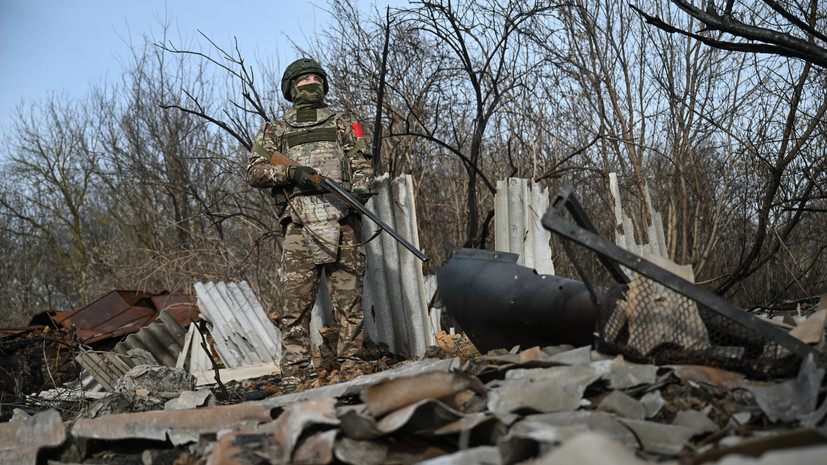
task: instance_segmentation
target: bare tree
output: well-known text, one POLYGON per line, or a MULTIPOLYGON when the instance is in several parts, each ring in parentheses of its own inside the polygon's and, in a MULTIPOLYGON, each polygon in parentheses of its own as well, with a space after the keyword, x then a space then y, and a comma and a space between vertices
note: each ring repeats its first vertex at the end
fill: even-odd
POLYGON ((16 238, 32 248, 17 249, 21 276, 20 286, 29 294, 19 302, 41 310, 65 306, 71 303, 88 300, 92 284, 103 270, 96 267, 97 257, 96 243, 102 230, 95 217, 95 211, 90 205, 97 166, 100 159, 100 147, 87 137, 93 120, 82 105, 52 94, 48 101, 30 108, 29 114, 20 112, 13 129, 14 145, 9 146, 4 170, 5 190, 0 198, 0 209, 4 233, 9 240, 16 238))
POLYGON ((785 57, 801 59, 823 68, 827 66, 827 37, 823 29, 823 15, 818 0, 763 0, 759 2, 727 0, 716 6, 713 0, 690 1, 686 0, 668 0, 688 15, 705 25, 698 34, 658 16, 647 14, 643 8, 632 7, 649 23, 667 32, 685 35, 712 47, 734 51, 774 54, 785 57), (718 34, 710 35, 706 32, 721 32, 723 36, 718 34), (762 4, 763 8, 757 8, 756 3, 762 4))
POLYGON ((722 293, 730 290, 775 261, 777 254, 794 255, 787 243, 817 203, 824 199, 823 182, 813 155, 824 146, 823 124, 827 103, 827 96, 823 91, 824 72, 812 66, 827 66, 827 36, 824 32, 823 7, 816 1, 785 1, 765 0, 757 4, 730 0, 718 7, 711 1, 697 3, 681 0, 669 0, 691 18, 704 24, 700 32, 690 32, 689 23, 677 26, 675 20, 645 13, 646 8, 635 8, 649 23, 668 33, 681 34, 717 49, 775 55, 784 58, 757 60, 752 71, 760 78, 757 87, 763 96, 750 105, 742 101, 734 102, 729 114, 732 119, 744 108, 752 108, 753 113, 740 117, 743 125, 737 135, 732 125, 717 127, 725 132, 734 146, 749 156, 748 169, 740 180, 750 186, 756 186, 753 193, 743 199, 744 234, 742 251, 718 280, 717 291, 722 293), (791 58, 803 60, 797 62, 782 59, 791 58), (785 72, 775 73, 780 68, 785 72))
POLYGON ((501 108, 505 99, 533 81, 535 66, 520 60, 528 44, 522 32, 540 20, 553 8, 548 2, 527 2, 513 1, 503 2, 434 0, 413 3, 419 6, 404 13, 404 20, 431 40, 432 46, 439 50, 438 63, 434 75, 444 89, 431 117, 416 114, 417 126, 411 127, 405 134, 423 138, 447 151, 461 160, 465 164, 467 223, 466 246, 480 246, 486 239, 480 235, 481 219, 479 208, 478 181, 482 183, 491 194, 495 191, 492 181, 483 172, 484 144, 491 119, 501 108))

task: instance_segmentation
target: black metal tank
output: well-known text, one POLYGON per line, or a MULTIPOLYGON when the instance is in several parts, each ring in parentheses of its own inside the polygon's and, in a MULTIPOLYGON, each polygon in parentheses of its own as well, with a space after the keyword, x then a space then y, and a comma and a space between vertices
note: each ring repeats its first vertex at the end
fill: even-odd
POLYGON ((518 344, 521 348, 565 344, 580 346, 593 344, 598 308, 592 301, 587 288, 583 282, 550 275, 540 275, 533 269, 517 265, 518 255, 504 252, 458 248, 444 266, 438 267, 436 271, 439 296, 446 309, 481 353, 494 349, 510 349, 518 344))

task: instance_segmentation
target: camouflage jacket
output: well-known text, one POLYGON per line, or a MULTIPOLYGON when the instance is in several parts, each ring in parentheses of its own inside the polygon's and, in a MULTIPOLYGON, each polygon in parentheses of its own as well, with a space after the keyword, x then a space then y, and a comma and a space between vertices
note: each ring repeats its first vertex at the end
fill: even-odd
POLYGON ((274 152, 280 152, 299 164, 313 167, 317 172, 338 182, 347 190, 366 192, 370 190, 373 180, 373 172, 367 146, 363 138, 358 138, 351 120, 345 115, 325 107, 313 110, 310 117, 295 109, 288 110, 282 118, 265 123, 260 130, 248 159, 247 180, 252 187, 273 188, 274 195, 284 193, 291 199, 291 208, 286 211, 296 223, 310 223, 341 219, 349 213, 343 202, 332 194, 307 195, 292 184, 287 176, 287 167, 282 165, 270 165, 269 160, 274 152))

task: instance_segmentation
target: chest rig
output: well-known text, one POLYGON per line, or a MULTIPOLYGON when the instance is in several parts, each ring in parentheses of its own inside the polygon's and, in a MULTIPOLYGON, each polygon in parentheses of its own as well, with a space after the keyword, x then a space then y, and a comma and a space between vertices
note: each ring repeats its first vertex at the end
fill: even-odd
MULTIPOLYGON (((327 108, 302 110, 291 109, 284 115, 285 131, 282 136, 283 151, 285 155, 299 164, 312 167, 321 175, 332 179, 340 184, 346 189, 350 190, 352 176, 351 167, 340 142, 338 114, 327 108)), ((307 195, 295 187, 291 196, 290 209, 291 218, 294 222, 305 226, 303 233, 317 264, 335 261, 340 233, 340 220, 350 214, 346 203, 331 193, 307 195)))
POLYGON ((344 152, 340 141, 339 128, 339 120, 340 115, 327 108, 298 110, 290 110, 284 117, 286 129, 282 139, 284 152, 287 156, 300 164, 312 167, 322 175, 330 178, 349 190, 352 175, 350 164, 344 152))

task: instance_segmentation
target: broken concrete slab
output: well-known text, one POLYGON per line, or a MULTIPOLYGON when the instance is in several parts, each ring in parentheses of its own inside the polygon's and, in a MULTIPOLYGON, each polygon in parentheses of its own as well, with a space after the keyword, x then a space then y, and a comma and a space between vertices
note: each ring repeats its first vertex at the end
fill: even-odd
POLYGON ((167 400, 179 396, 181 392, 194 390, 196 386, 196 377, 192 375, 182 368, 152 365, 139 365, 126 372, 115 384, 115 391, 121 394, 130 402, 137 397, 151 397, 167 400))
POLYGON ((589 368, 581 366, 561 366, 549 368, 519 369, 510 370, 506 375, 506 380, 490 385, 488 409, 495 414, 517 412, 525 409, 537 412, 554 412, 564 410, 576 410, 580 405, 586 388, 601 376, 589 368))
POLYGON ((197 440, 201 434, 212 433, 225 429, 240 427, 251 421, 258 423, 271 421, 271 408, 253 403, 203 408, 192 410, 162 411, 154 411, 108 415, 103 417, 94 419, 84 418, 78 419, 70 429, 71 434, 76 437, 99 439, 141 439, 166 440, 167 435, 177 434, 178 438, 173 444, 180 444, 197 440))
POLYGON ((757 403, 771 421, 788 421, 804 419, 813 413, 816 409, 820 387, 825 374, 825 369, 817 364, 812 356, 808 356, 802 364, 798 375, 795 379, 766 386, 750 383, 745 386, 755 397, 757 403))
POLYGON ((617 420, 632 430, 640 444, 641 450, 648 453, 664 455, 665 456, 677 456, 683 449, 689 445, 689 441, 697 432, 690 428, 674 425, 668 425, 661 423, 623 418, 617 420))
POLYGON ((52 409, 30 415, 19 409, 15 409, 12 417, 7 423, 0 423, 0 463, 24 465, 33 465, 37 463, 38 450, 43 447, 57 446, 63 443, 66 438, 66 431, 60 415, 56 410, 52 409))
POLYGON ((590 464, 611 465, 641 465, 648 463, 638 458, 628 448, 605 435, 593 432, 587 432, 578 435, 565 443, 560 447, 538 458, 533 464, 538 465, 590 464))
POLYGON ((639 401, 621 391, 614 390, 601 400, 597 407, 598 410, 617 414, 622 417, 639 420, 643 420, 646 416, 646 411, 639 401))

